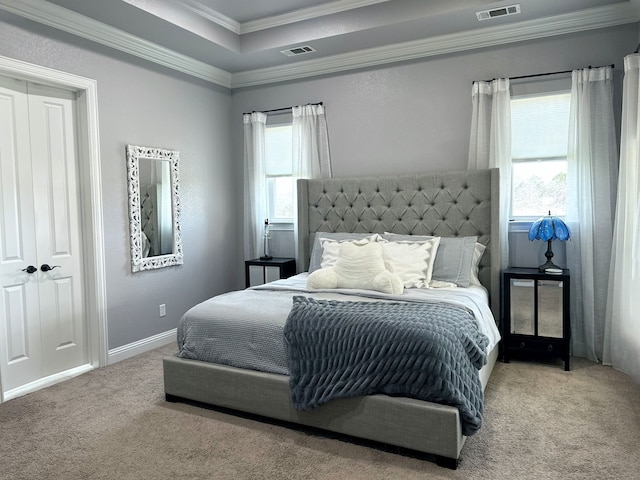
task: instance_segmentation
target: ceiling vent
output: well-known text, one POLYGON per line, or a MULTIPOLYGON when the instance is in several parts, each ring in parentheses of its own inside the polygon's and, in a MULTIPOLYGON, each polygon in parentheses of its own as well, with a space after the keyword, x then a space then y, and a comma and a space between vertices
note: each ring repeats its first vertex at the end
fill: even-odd
POLYGON ((487 10, 476 12, 476 14, 478 21, 482 21, 504 16, 519 14, 521 13, 520 4, 515 4, 515 5, 487 10))
POLYGON ((294 47, 286 50, 282 50, 281 53, 287 56, 294 56, 301 55, 317 51, 313 47, 309 46, 300 46, 298 47, 294 47))

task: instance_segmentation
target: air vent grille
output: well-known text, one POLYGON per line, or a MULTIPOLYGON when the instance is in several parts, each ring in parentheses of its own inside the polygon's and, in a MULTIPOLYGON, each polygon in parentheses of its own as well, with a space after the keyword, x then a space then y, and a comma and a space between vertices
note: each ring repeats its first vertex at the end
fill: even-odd
POLYGON ((520 4, 516 4, 510 6, 502 7, 494 9, 481 11, 476 12, 476 14, 478 21, 483 21, 499 17, 518 14, 521 13, 520 4))
POLYGON ((307 45, 308 46, 304 46, 294 47, 286 50, 282 50, 281 53, 287 56, 294 56, 301 55, 317 51, 312 47, 307 45))

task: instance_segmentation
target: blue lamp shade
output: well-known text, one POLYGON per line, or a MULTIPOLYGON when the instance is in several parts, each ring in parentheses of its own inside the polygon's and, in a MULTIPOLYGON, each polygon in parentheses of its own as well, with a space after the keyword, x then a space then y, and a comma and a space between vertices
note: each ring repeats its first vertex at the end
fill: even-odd
POLYGON ((551 260, 554 255, 551 248, 551 244, 552 240, 557 239, 563 241, 570 239, 571 233, 569 227, 559 218, 551 216, 550 211, 548 216, 542 217, 534 222, 530 227, 528 236, 531 241, 538 239, 549 242, 545 255, 547 262, 539 266, 539 271, 544 272, 547 268, 560 269, 560 267, 556 266, 551 260))

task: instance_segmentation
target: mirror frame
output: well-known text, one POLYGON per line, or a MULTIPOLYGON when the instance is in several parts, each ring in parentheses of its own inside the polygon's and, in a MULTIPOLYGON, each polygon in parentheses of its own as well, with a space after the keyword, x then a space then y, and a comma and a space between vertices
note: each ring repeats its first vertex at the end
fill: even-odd
POLYGON ((145 270, 155 269, 183 264, 183 257, 181 236, 180 219, 179 168, 179 152, 174 150, 168 150, 157 148, 132 145, 126 145, 129 209, 131 267, 133 273, 145 270), (171 194, 172 200, 173 253, 143 258, 139 170, 139 162, 140 158, 169 161, 170 167, 171 194))

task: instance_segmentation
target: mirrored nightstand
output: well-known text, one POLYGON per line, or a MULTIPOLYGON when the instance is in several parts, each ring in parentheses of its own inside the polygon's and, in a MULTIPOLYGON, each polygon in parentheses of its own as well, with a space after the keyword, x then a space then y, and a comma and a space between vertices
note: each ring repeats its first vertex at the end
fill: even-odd
POLYGON ((566 371, 570 371, 570 327, 569 310, 570 276, 569 270, 564 269, 561 274, 550 274, 539 272, 537 268, 518 268, 510 267, 503 272, 503 360, 508 363, 512 356, 530 354, 558 357, 564 361, 566 371))

